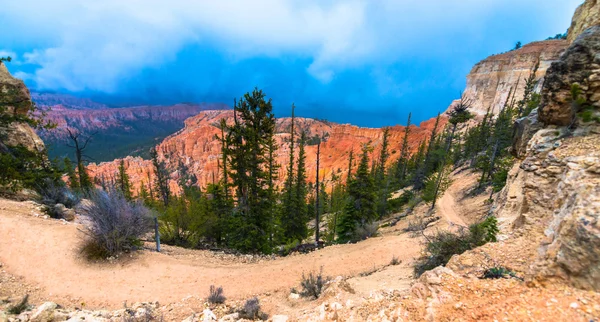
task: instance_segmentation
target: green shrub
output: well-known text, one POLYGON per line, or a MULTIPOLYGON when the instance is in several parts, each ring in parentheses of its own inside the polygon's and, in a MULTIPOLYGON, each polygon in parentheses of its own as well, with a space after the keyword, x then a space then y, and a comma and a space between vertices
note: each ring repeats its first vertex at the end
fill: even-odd
POLYGON ((370 223, 366 223, 362 225, 358 225, 354 231, 351 240, 351 242, 356 242, 368 239, 369 238, 374 237, 378 235, 379 224, 377 222, 374 222, 370 223))
POLYGON ((595 116, 595 112, 593 107, 586 107, 580 112, 579 113, 580 118, 581 116, 582 121, 586 123, 594 121, 600 123, 600 116, 595 116))
POLYGON ((453 255, 465 253, 463 252, 485 244, 488 242, 495 242, 498 230, 496 217, 490 216, 481 222, 471 225, 468 230, 456 234, 444 231, 438 232, 433 236, 428 238, 427 244, 425 248, 425 255, 417 260, 414 267, 414 272, 417 277, 427 271, 439 266, 447 264, 450 259, 453 255))
POLYGON ((408 204, 414 197, 414 193, 411 191, 406 190, 399 197, 388 200, 388 204, 390 212, 394 213, 400 211, 404 205, 408 204))
POLYGON ((7 311, 10 314, 18 315, 27 310, 30 306, 28 303, 28 296, 30 295, 25 295, 22 300, 18 303, 14 305, 9 307, 7 311))
POLYGON ((516 273, 504 267, 494 267, 489 269, 488 269, 484 272, 483 277, 485 279, 495 279, 513 277, 513 278, 522 279, 516 275, 516 273))
POLYGON ((0 182, 0 188, 6 193, 14 192, 24 188, 28 188, 38 190, 40 184, 45 182, 48 179, 53 182, 59 182, 61 175, 56 166, 48 161, 44 153, 39 153, 33 152, 22 146, 10 147, 6 147, 5 151, 2 150, 3 145, 0 145, 0 182))
POLYGON ((323 276, 323 268, 321 267, 318 273, 316 272, 309 272, 306 276, 303 272, 302 276, 301 285, 302 290, 299 294, 304 297, 309 297, 315 299, 319 298, 320 295, 325 288, 327 282, 329 278, 323 276))

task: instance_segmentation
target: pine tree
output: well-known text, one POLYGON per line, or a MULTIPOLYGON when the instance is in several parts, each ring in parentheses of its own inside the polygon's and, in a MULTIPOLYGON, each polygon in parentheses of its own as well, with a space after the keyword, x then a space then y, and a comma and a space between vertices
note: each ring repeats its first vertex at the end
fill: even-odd
POLYGON ((518 118, 522 117, 524 113, 528 103, 531 99, 533 93, 534 95, 534 90, 536 83, 536 74, 539 68, 540 63, 539 59, 536 64, 531 71, 527 80, 526 81, 523 97, 518 103, 517 106, 518 111, 516 117, 518 118))
POLYGON ((147 205, 151 205, 151 201, 150 196, 148 190, 144 181, 141 181, 140 187, 138 193, 138 198, 142 201, 147 205))
POLYGON ((425 154, 424 160, 420 167, 417 170, 414 177, 413 184, 414 189, 418 191, 422 190, 424 187, 424 183, 425 179, 428 175, 430 170, 432 167, 432 155, 434 148, 438 129, 440 118, 440 113, 438 112, 435 123, 434 128, 432 129, 425 154))
POLYGON ((287 171, 287 175, 282 196, 282 212, 280 218, 283 236, 283 242, 286 243, 303 238, 303 218, 300 217, 299 212, 299 200, 297 199, 298 195, 296 189, 298 184, 294 169, 295 165, 295 114, 295 107, 292 103, 292 109, 290 131, 290 146, 289 161, 287 171))
POLYGON ((286 232, 286 236, 292 240, 300 241, 308 236, 308 229, 306 224, 308 220, 308 206, 306 202, 307 195, 306 170, 306 159, 305 150, 306 136, 305 132, 302 132, 299 146, 297 167, 294 191, 295 196, 294 197, 296 204, 294 208, 295 211, 293 220, 292 229, 286 232))
POLYGON ((355 239, 354 233, 359 226, 368 224, 375 220, 377 216, 375 206, 376 201, 375 190, 373 179, 370 173, 368 164, 369 160, 369 153, 371 149, 369 144, 363 145, 361 159, 356 174, 351 180, 348 187, 348 201, 345 207, 345 210, 340 219, 338 226, 338 241, 344 243, 355 239))
POLYGON ((321 140, 319 139, 317 147, 316 164, 316 170, 315 193, 315 243, 318 247, 320 236, 320 213, 322 202, 321 197, 319 193, 320 192, 321 184, 319 180, 320 162, 320 152, 321 140))
POLYGON ((278 199, 277 190, 275 185, 275 181, 278 180, 278 171, 280 167, 276 161, 276 157, 277 143, 273 134, 267 140, 267 145, 268 155, 267 159, 268 175, 268 182, 267 186, 269 195, 267 200, 272 204, 268 206, 270 210, 269 217, 270 222, 269 227, 270 231, 268 231, 270 247, 274 247, 274 240, 276 235, 278 235, 278 229, 279 225, 278 220, 277 204, 276 200, 278 199))
POLYGON ((350 183, 352 179, 353 175, 352 176, 353 160, 353 150, 351 150, 349 154, 349 161, 347 173, 346 185, 348 186, 350 183))
POLYGON ((389 157, 388 147, 389 143, 389 128, 385 127, 383 130, 382 146, 377 167, 375 171, 375 184, 378 189, 377 214, 378 212, 379 217, 383 216, 387 213, 388 209, 388 200, 390 196, 390 190, 388 177, 386 174, 386 170, 385 166, 389 157))
POLYGON ((68 178, 68 184, 70 188, 74 191, 79 191, 80 187, 79 184, 79 180, 75 171, 75 169, 71 161, 68 157, 64 157, 64 164, 65 168, 68 178))
POLYGON ((405 127, 404 135, 401 147, 401 151, 399 159, 397 163, 396 172, 396 179, 398 186, 402 186, 404 184, 406 173, 406 169, 408 161, 408 140, 410 132, 411 118, 411 113, 409 113, 407 123, 405 127))
POLYGON ((119 164, 117 178, 117 185, 119 189, 123 195, 127 200, 132 200, 132 195, 130 182, 129 177, 125 168, 125 164, 123 159, 121 159, 119 164))
POLYGON ((225 131, 227 127, 226 120, 222 118, 220 122, 221 136, 216 138, 221 141, 221 151, 222 157, 221 161, 222 171, 222 183, 221 185, 224 191, 224 198, 227 199, 229 198, 229 185, 228 168, 227 163, 228 165, 228 157, 227 150, 228 152, 227 140, 226 136, 225 131))
POLYGON ((229 157, 231 183, 236 191, 235 195, 236 201, 232 217, 232 225, 231 237, 228 241, 231 247, 247 252, 262 252, 267 253, 271 251, 268 234, 272 231, 270 217, 274 201, 268 190, 268 141, 275 133, 275 119, 272 113, 272 105, 271 100, 265 100, 265 94, 260 90, 256 89, 251 93, 246 93, 240 101, 234 105, 234 124, 228 127, 227 153, 229 157))
POLYGON ((155 187, 161 201, 166 208, 169 204, 170 198, 171 196, 169 184, 169 174, 164 161, 158 159, 158 154, 156 149, 152 147, 150 154, 152 161, 155 177, 156 175, 155 187))
MULTIPOLYGON (((442 165, 442 169, 446 165, 446 161, 451 149, 455 133, 458 125, 466 122, 474 116, 468 111, 471 106, 471 101, 461 94, 461 99, 448 113, 449 117, 449 121, 448 121, 451 125, 451 131, 447 139, 447 143, 443 158, 441 163, 442 165)), ((436 187, 432 202, 431 209, 434 209, 439 192, 442 184, 443 176, 444 171, 438 171, 438 177, 436 187)))

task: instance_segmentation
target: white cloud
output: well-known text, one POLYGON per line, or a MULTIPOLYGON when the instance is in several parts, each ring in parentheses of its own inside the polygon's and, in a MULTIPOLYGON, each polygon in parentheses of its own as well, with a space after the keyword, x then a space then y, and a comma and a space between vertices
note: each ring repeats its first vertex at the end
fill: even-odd
POLYGON ((392 62, 412 53, 415 49, 429 47, 442 49, 454 45, 452 38, 457 34, 483 37, 483 33, 478 31, 499 8, 517 10, 546 8, 545 16, 558 25, 566 25, 571 16, 564 11, 572 11, 581 0, 554 1, 542 0, 454 0, 382 0, 378 1, 360 0, 341 1, 265 0, 194 1, 174 0, 114 0, 92 1, 60 0, 21 0, 7 2, 0 7, 0 17, 8 18, 7 24, 19 32, 19 37, 30 40, 36 46, 23 56, 30 63, 39 65, 33 76, 39 88, 55 89, 62 88, 73 91, 88 89, 109 92, 117 91, 118 80, 126 79, 142 69, 175 59, 178 52, 187 44, 215 45, 231 59, 243 59, 255 56, 276 56, 290 53, 313 59, 308 72, 321 81, 328 82, 341 70, 357 66, 392 62))

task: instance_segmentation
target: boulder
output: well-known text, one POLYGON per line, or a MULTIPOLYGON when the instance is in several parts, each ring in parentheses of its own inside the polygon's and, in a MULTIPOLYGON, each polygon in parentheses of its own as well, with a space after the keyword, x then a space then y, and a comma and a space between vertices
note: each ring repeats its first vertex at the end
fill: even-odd
POLYGON ((73 209, 68 208, 64 205, 59 203, 53 207, 54 213, 57 217, 62 218, 68 221, 72 221, 75 219, 76 213, 73 209))
MULTIPOLYGON (((3 94, 0 98, 0 102, 5 108, 2 113, 17 115, 24 115, 28 113, 32 104, 29 91, 22 81, 13 77, 3 63, 0 63, 0 92, 3 94)), ((14 122, 7 126, 0 126, 0 150, 7 151, 7 147, 16 146, 23 146, 33 152, 41 152, 45 151, 45 146, 43 142, 40 138, 28 124, 14 122)))
POLYGON ((557 125, 561 126, 570 125, 573 121, 574 116, 577 112, 576 107, 572 102, 571 88, 573 84, 578 84, 582 90, 582 94, 586 100, 590 101, 596 97, 597 91, 600 92, 600 88, 592 88, 588 85, 594 82, 594 80, 600 76, 600 26, 594 26, 582 32, 568 49, 564 52, 559 61, 553 63, 547 71, 544 87, 541 93, 541 102, 538 111, 540 121, 547 125, 557 125))
POLYGON ((289 317, 285 315, 274 315, 271 320, 273 321, 271 322, 287 322, 289 319, 289 317))
POLYGON ((521 159, 525 157, 527 150, 527 146, 530 140, 536 132, 542 128, 542 124, 538 120, 538 116, 537 109, 535 109, 527 116, 519 119, 515 121, 515 130, 511 152, 515 157, 521 159))
POLYGON ((52 302, 45 302, 37 308, 33 314, 30 319, 31 322, 42 322, 55 321, 54 313, 58 306, 56 303, 52 302))

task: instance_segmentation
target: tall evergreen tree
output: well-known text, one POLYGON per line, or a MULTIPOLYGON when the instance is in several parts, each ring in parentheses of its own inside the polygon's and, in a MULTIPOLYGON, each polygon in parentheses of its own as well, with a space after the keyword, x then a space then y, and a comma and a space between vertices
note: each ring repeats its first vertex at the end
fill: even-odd
POLYGON ((268 143, 275 131, 275 119, 272 113, 272 101, 265 99, 265 94, 260 90, 256 89, 251 93, 246 93, 240 101, 234 105, 234 124, 228 127, 227 153, 230 159, 230 175, 235 191, 236 202, 232 218, 232 231, 229 240, 230 246, 243 251, 252 252, 270 252, 269 234, 271 230, 270 216, 274 202, 268 190, 268 143))
POLYGON ((305 146, 306 144, 306 133, 303 131, 301 135, 298 154, 298 162, 295 183, 295 200, 297 204, 295 208, 296 212, 296 231, 291 233, 289 236, 300 241, 308 236, 308 229, 306 224, 309 219, 308 216, 308 207, 306 202, 308 190, 307 189, 306 162, 305 146))
POLYGON ((353 150, 351 150, 349 154, 349 161, 347 173, 346 185, 348 186, 351 181, 353 176, 352 171, 354 159, 353 161, 353 150))
POLYGON ((389 143, 389 128, 385 127, 383 130, 383 134, 381 150, 376 170, 375 171, 375 184, 378 189, 378 193, 377 194, 378 198, 377 203, 377 212, 380 217, 386 214, 388 210, 388 200, 391 194, 390 191, 388 176, 386 174, 386 170, 385 166, 389 157, 388 147, 389 143))
POLYGON ((526 82, 524 90, 523 98, 518 102, 517 107, 518 112, 516 113, 516 117, 518 118, 522 117, 527 106, 527 104, 531 99, 533 93, 534 95, 534 90, 536 83, 536 75, 540 64, 539 59, 532 69, 526 82))
POLYGON ((408 161, 408 140, 410 132, 411 118, 411 113, 409 113, 406 126, 405 127, 404 135, 401 147, 401 151, 399 159, 397 163, 396 172, 396 176, 397 184, 400 186, 404 185, 406 173, 406 169, 408 161))
MULTIPOLYGON (((469 110, 471 106, 471 102, 463 93, 459 102, 448 112, 449 118, 449 123, 451 127, 451 131, 449 136, 447 139, 447 143, 443 158, 442 159, 442 169, 446 166, 446 161, 451 149, 453 140, 458 126, 459 125, 468 121, 473 117, 469 110)), ((431 207, 431 209, 434 209, 436 202, 440 189, 442 183, 444 171, 440 170, 438 173, 438 177, 434 195, 431 207)))
POLYGON ((348 187, 348 199, 345 210, 340 219, 338 226, 338 242, 345 242, 352 241, 355 237, 354 235, 357 228, 361 225, 365 225, 375 220, 377 216, 375 207, 376 199, 373 178, 369 172, 369 153, 371 149, 369 144, 365 144, 362 149, 362 153, 359 165, 355 176, 352 178, 348 187))
POLYGON ((117 178, 117 186, 123 195, 127 200, 131 200, 132 198, 131 186, 130 182, 129 177, 126 170, 124 161, 125 160, 121 159, 119 164, 117 178))
POLYGON ((65 168, 68 178, 68 184, 70 188, 74 191, 79 191, 80 187, 79 184, 79 180, 75 171, 75 169, 71 161, 68 157, 64 157, 64 164, 65 168))
POLYGON ((317 246, 319 245, 320 235, 320 205, 322 204, 320 199, 321 197, 319 193, 320 192, 321 184, 319 180, 320 162, 320 151, 321 141, 320 137, 317 145, 316 166, 316 170, 315 193, 315 242, 317 246))
POLYGON ((423 189, 425 180, 428 175, 431 168, 432 158, 432 152, 433 152, 440 120, 440 113, 438 112, 435 123, 434 127, 430 135, 427 146, 423 163, 419 166, 415 174, 413 182, 413 186, 415 190, 419 191, 423 189))
POLYGON ((152 161, 154 173, 156 178, 155 183, 155 188, 159 198, 163 205, 163 206, 168 207, 171 195, 169 183, 169 173, 164 161, 158 159, 158 154, 156 148, 153 147, 150 152, 150 154, 152 161))

